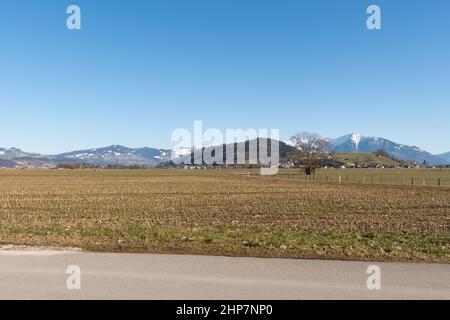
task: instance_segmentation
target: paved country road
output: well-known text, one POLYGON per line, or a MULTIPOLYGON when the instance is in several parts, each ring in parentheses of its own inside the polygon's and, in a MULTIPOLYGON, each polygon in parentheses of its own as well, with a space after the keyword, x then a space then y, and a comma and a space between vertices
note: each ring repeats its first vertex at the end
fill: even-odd
POLYGON ((0 299, 7 299, 309 299, 313 298, 326 299, 395 299, 450 299, 450 264, 408 264, 279 259, 239 258, 180 255, 88 253, 70 251, 21 249, 0 250, 0 299), (366 282, 368 277, 367 268, 371 264, 379 265, 381 273, 381 290, 368 290, 366 282), (81 273, 81 290, 69 290, 66 283, 69 276, 66 272, 69 265, 79 266, 81 273))

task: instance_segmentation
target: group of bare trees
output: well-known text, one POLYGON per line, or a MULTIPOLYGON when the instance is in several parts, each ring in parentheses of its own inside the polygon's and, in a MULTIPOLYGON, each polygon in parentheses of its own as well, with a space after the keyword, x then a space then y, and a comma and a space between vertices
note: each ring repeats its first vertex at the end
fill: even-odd
POLYGON ((302 132, 293 136, 290 140, 292 144, 298 151, 290 158, 294 163, 300 165, 304 168, 305 174, 309 175, 314 174, 315 170, 327 162, 331 160, 332 143, 328 140, 315 133, 302 132))

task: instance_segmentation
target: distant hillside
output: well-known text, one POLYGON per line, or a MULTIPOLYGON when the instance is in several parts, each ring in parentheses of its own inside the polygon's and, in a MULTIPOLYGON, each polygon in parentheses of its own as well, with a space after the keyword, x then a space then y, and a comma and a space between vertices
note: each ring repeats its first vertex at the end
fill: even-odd
POLYGON ((335 160, 339 162, 346 163, 352 163, 356 165, 370 165, 393 166, 397 166, 401 164, 401 163, 390 158, 379 156, 373 153, 335 153, 335 160))
POLYGON ((438 156, 438 157, 444 160, 449 163, 450 163, 450 152, 446 153, 443 154, 439 155, 438 156))
MULTIPOLYGON (((259 156, 262 144, 266 145, 265 149, 270 158, 271 145, 273 140, 264 138, 257 138, 259 139, 249 140, 243 142, 231 144, 222 144, 222 150, 223 154, 222 159, 222 163, 225 164, 227 157, 227 150, 233 150, 233 154, 232 159, 234 159, 234 163, 237 163, 238 148, 245 150, 245 159, 246 163, 259 163, 260 158, 259 156), (256 145, 256 149, 251 150, 250 148, 256 145)), ((180 156, 180 161, 186 164, 189 163, 194 164, 195 154, 198 153, 199 155, 204 154, 208 155, 215 156, 215 151, 216 147, 208 147, 180 156)), ((278 141, 279 145, 279 153, 280 161, 287 158, 295 152, 297 152, 295 148, 281 141, 278 141)))

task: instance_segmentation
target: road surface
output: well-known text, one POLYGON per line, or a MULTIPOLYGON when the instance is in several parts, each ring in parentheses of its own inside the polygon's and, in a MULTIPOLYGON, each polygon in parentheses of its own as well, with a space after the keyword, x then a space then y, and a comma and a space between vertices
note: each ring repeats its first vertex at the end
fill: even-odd
POLYGON ((180 255, 134 254, 90 253, 71 251, 29 249, 0 249, 0 299, 317 299, 417 299, 450 299, 450 264, 409 264, 280 259, 240 258, 180 255), (367 285, 367 269, 369 265, 378 265, 381 272, 380 281, 381 289, 368 290, 367 285), (74 289, 68 290, 67 279, 76 274, 67 274, 67 268, 74 265, 79 266, 81 290, 74 289))

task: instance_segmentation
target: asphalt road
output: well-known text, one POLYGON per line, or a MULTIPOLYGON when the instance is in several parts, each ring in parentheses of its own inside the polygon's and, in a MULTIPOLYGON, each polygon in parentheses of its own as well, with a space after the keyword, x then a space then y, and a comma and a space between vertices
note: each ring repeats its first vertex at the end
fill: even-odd
MULTIPOLYGON (((322 299, 450 299, 450 264, 409 264, 280 259, 239 258, 201 256, 175 255, 88 253, 68 251, 0 249, 0 299, 313 299, 317 298, 322 299), (380 289, 368 290, 367 285, 367 269, 369 265, 377 265, 380 269, 380 289), (67 280, 70 276, 72 281, 77 274, 67 274, 67 268, 74 265, 80 268, 80 289, 68 289, 67 280)), ((78 283, 76 279, 68 284, 73 287, 78 283)))

